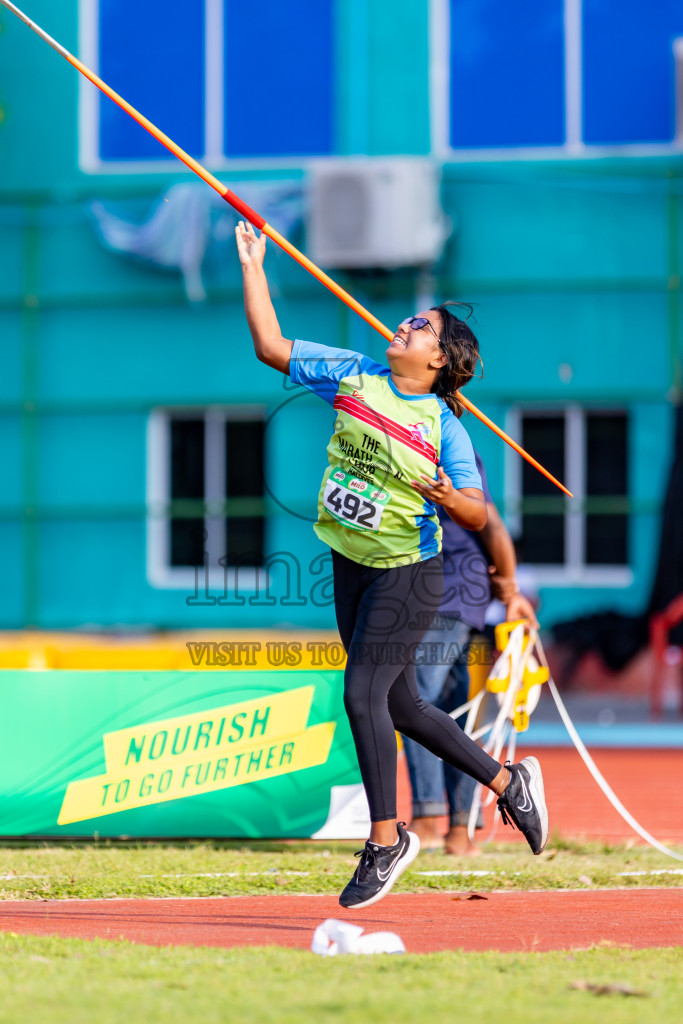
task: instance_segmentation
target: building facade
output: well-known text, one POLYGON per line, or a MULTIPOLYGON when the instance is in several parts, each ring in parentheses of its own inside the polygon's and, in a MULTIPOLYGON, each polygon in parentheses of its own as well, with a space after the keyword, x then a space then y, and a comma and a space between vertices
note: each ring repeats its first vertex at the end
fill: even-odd
MULTIPOLYGON (((310 161, 357 157, 428 157, 442 173, 440 201, 451 230, 440 258, 430 266, 330 271, 350 292, 390 327, 420 307, 450 298, 473 303, 486 373, 467 388, 468 397, 575 491, 566 500, 470 415, 464 421, 487 466, 491 488, 541 593, 543 625, 606 607, 635 612, 646 606, 657 549, 659 517, 671 458, 672 403, 681 390, 681 139, 677 135, 677 38, 683 35, 683 8, 670 0, 529 0, 523 10, 495 0, 267 0, 256 6, 232 0, 148 0, 143 6, 127 0, 32 0, 27 13, 306 252, 310 161)), ((2 628, 331 627, 330 560, 310 529, 332 421, 328 408, 255 360, 242 310, 239 266, 232 239, 235 217, 228 207, 4 8, 0 13, 0 458, 0 549, 4 569, 0 616, 2 628)), ((385 340, 270 243, 266 261, 283 333, 383 356, 385 340)))

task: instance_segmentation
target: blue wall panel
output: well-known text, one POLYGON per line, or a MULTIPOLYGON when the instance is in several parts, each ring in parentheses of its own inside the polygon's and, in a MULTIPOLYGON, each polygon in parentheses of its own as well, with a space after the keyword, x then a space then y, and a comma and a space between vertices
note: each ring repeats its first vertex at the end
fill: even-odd
MULTIPOLYGON (((100 76, 124 98, 192 155, 201 156, 203 152, 204 46, 204 4, 195 0, 182 6, 135 0, 100 0, 99 43, 100 76)), ((100 97, 100 155, 103 160, 169 159, 170 155, 158 142, 106 97, 100 97)))
MULTIPOLYGON (((65 297, 83 296, 83 281, 96 281, 98 299, 103 305, 108 301, 117 301, 122 292, 147 298, 156 291, 171 300, 174 287, 180 297, 182 285, 180 274, 175 268, 160 267, 135 256, 112 251, 104 245, 96 230, 96 221, 88 203, 77 209, 69 208, 54 216, 51 223, 47 218, 41 233, 40 260, 39 270, 40 276, 41 298, 48 301, 54 298, 63 301, 65 297)), ((153 201, 139 201, 124 205, 104 203, 103 206, 131 223, 142 223, 150 219, 160 200, 155 196, 153 201)))
POLYGON ((277 513, 305 523, 310 531, 317 516, 317 497, 324 470, 327 466, 326 445, 334 430, 335 415, 331 407, 298 386, 283 396, 283 400, 269 410, 269 421, 266 437, 267 452, 266 481, 272 499, 278 506, 277 513))
POLYGON ((660 341, 667 332, 666 296, 654 294, 592 294, 478 295, 467 295, 476 304, 477 322, 474 328, 480 342, 485 371, 484 381, 468 385, 466 394, 477 405, 481 396, 516 395, 531 400, 571 401, 577 392, 596 401, 619 402, 623 394, 632 395, 641 388, 650 395, 663 392, 668 384, 670 371, 666 348, 660 341), (563 381, 560 375, 560 364, 567 364, 573 373, 569 382, 563 381))
MULTIPOLYGON (((25 243, 25 227, 26 215, 21 207, 1 206, 0 211, 0 299, 15 298, 21 295, 24 282, 25 265, 23 260, 17 258, 16 254, 22 251, 25 243)), ((4 173, 6 169, 6 155, 3 147, 0 151, 0 159, 4 173)), ((4 80, 8 75, 3 74, 3 103, 6 103, 4 89, 4 80)), ((0 136, 0 141, 4 141, 0 136)))
POLYGON ((547 145, 561 145, 564 139, 563 54, 563 0, 528 0, 522 5, 491 0, 451 0, 451 145, 455 148, 476 148, 547 145))
POLYGON ((40 421, 40 444, 39 461, 41 502, 51 506, 87 506, 98 512, 105 506, 139 505, 145 498, 145 434, 147 417, 141 414, 116 416, 96 414, 88 416, 80 415, 43 416, 40 421))
POLYGON ((26 626, 24 597, 25 585, 24 556, 22 547, 23 539, 23 530, 21 524, 0 521, 0 564, 2 568, 2 583, 0 587, 0 629, 15 629, 26 626))
POLYGON ((653 3, 636 0, 583 0, 584 109, 584 141, 591 144, 614 144, 636 142, 668 142, 674 133, 674 63, 672 49, 673 38, 683 35, 683 4, 678 0, 657 0, 653 3))
POLYGON ((39 573, 40 627, 45 628, 84 627, 104 624, 111 625, 149 621, 146 596, 143 522, 120 522, 103 520, 97 521, 76 520, 41 523, 39 573))
POLYGON ((487 179, 486 171, 463 169, 457 173, 463 180, 450 179, 443 190, 447 209, 454 209, 458 218, 458 230, 449 254, 456 264, 458 277, 488 280, 533 279, 542 281, 576 279, 618 280, 667 275, 667 203, 665 193, 659 182, 556 172, 550 181, 532 165, 506 166, 505 172, 487 179))
POLYGON ((0 509, 19 505, 22 501, 22 425, 19 416, 0 416, 0 509))
POLYGON ((87 309, 52 311, 43 315, 44 340, 40 371, 40 397, 66 400, 147 402, 151 405, 226 400, 234 396, 234 380, 240 379, 240 401, 263 402, 264 388, 277 392, 280 385, 278 375, 256 360, 242 309, 236 305, 231 309, 216 305, 195 309, 187 305, 176 307, 131 309, 124 306, 106 311, 106 315, 87 309))
POLYGON ((642 612, 643 598, 640 588, 636 585, 628 587, 601 587, 591 586, 544 587, 540 589, 538 615, 544 628, 562 621, 569 621, 578 617, 608 610, 616 611, 625 614, 637 614, 642 612))
POLYGON ((22 378, 22 362, 21 339, 22 323, 20 318, 13 312, 0 311, 0 346, 1 358, 0 383, 0 401, 15 400, 21 398, 23 385, 22 378))

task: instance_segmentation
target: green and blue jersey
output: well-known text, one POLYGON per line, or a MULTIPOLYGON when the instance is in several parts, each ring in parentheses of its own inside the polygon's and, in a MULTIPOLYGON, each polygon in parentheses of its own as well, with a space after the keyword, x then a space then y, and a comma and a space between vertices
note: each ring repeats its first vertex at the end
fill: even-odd
POLYGON ((314 527, 317 536, 332 548, 358 563, 393 567, 431 558, 441 551, 441 530, 435 506, 411 486, 411 480, 421 481, 423 473, 435 479, 440 465, 456 488, 483 487, 469 436, 443 399, 433 394, 405 395, 395 387, 388 368, 359 353, 298 340, 294 343, 290 363, 290 379, 318 395, 335 410, 334 431, 327 448, 329 465, 324 475, 318 501, 318 519, 314 527))

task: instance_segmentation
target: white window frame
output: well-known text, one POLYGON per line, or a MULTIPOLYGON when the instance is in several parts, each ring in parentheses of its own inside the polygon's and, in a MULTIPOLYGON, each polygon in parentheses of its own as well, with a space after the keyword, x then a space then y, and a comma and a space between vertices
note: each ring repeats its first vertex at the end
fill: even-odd
POLYGON ((544 160, 575 158, 591 158, 613 155, 638 156, 668 155, 681 149, 683 141, 680 137, 666 143, 629 143, 618 145, 587 145, 583 139, 583 19, 582 14, 583 0, 563 0, 565 141, 561 146, 535 146, 470 149, 452 148, 450 142, 450 0, 429 0, 430 82, 431 153, 435 159, 465 162, 487 161, 544 160))
MULTIPOLYGON (((191 0, 204 3, 205 31, 204 70, 204 154, 197 159, 216 170, 298 169, 309 164, 313 158, 309 156, 277 156, 246 158, 230 158, 224 154, 224 62, 223 29, 225 16, 224 0, 191 0)), ((153 160, 136 160, 106 161, 101 159, 99 148, 100 126, 99 109, 103 101, 101 92, 82 75, 78 75, 78 153, 80 170, 87 174, 153 174, 178 172, 179 166, 178 160, 169 154, 168 158, 153 160)), ((78 54, 83 63, 99 75, 99 0, 78 0, 78 54)), ((314 160, 338 159, 334 153, 314 160)), ((123 96, 129 103, 131 97, 123 96)))
MULTIPOLYGON (((565 498, 565 564, 555 565, 528 563, 537 584, 551 587, 622 588, 632 585, 635 574, 629 565, 585 565, 585 534, 586 514, 582 507, 585 499, 585 418, 592 414, 624 412, 628 415, 628 410, 617 406, 596 406, 571 403, 540 405, 530 403, 511 407, 506 414, 506 431, 514 438, 522 438, 522 418, 526 416, 545 417, 565 416, 565 457, 563 482, 574 495, 573 499, 565 498)), ((508 446, 505 458, 505 481, 506 509, 504 518, 513 538, 521 533, 522 469, 522 458, 508 446)))
POLYGON ((254 406, 234 406, 168 407, 151 410, 147 423, 146 444, 147 465, 146 472, 146 573, 149 584, 158 589, 180 589, 198 595, 196 603, 216 603, 202 600, 202 595, 220 597, 226 590, 232 594, 250 592, 263 593, 267 587, 269 578, 267 570, 256 567, 223 568, 219 561, 225 554, 225 516, 219 511, 225 498, 225 422, 250 420, 265 422, 266 406, 254 406), (206 512, 205 521, 207 558, 204 568, 172 566, 170 562, 170 517, 166 514, 170 501, 170 422, 182 418, 192 419, 203 418, 205 423, 204 465, 206 512), (213 502, 218 514, 211 515, 213 502))

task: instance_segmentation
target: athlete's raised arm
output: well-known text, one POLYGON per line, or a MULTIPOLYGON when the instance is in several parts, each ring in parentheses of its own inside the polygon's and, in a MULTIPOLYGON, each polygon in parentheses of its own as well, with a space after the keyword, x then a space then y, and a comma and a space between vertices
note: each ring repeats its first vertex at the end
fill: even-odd
POLYGON ((255 353, 259 360, 284 373, 289 373, 289 365, 293 342, 283 337, 271 299, 263 264, 267 236, 262 233, 258 239, 251 224, 239 221, 235 231, 239 258, 242 267, 245 313, 254 344, 255 353))

